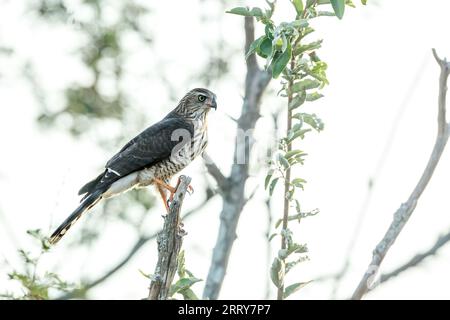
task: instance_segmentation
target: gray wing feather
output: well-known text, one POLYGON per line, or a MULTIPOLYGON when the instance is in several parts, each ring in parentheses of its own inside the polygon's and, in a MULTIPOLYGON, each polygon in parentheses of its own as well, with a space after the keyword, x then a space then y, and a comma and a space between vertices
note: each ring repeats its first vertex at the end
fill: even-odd
POLYGON ((116 154, 108 161, 105 167, 106 169, 101 179, 93 185, 90 186, 90 190, 81 189, 89 193, 100 188, 105 189, 120 178, 134 172, 151 166, 170 157, 172 150, 180 141, 172 141, 172 135, 175 130, 180 129, 188 130, 191 135, 193 134, 193 126, 182 118, 177 116, 163 118, 163 120, 153 125, 131 140, 116 154))

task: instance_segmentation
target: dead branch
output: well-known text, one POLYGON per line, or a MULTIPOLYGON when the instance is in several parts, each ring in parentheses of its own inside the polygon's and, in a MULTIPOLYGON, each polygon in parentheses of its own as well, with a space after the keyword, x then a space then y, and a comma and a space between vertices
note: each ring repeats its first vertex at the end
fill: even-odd
POLYGON ((439 161, 449 137, 449 126, 446 120, 446 103, 447 81, 450 71, 450 65, 445 59, 443 60, 438 57, 435 50, 433 49, 433 54, 440 68, 439 88, 438 109, 438 126, 437 135, 433 149, 425 169, 420 179, 406 202, 402 204, 394 214, 393 220, 390 225, 385 235, 375 248, 373 252, 372 260, 352 296, 352 299, 361 299, 369 290, 375 276, 381 264, 387 253, 397 238, 412 214, 420 197, 428 184, 439 161))
POLYGON ((180 182, 170 206, 169 212, 165 219, 162 232, 158 234, 157 240, 158 244, 158 261, 152 279, 150 286, 148 300, 166 300, 178 266, 178 256, 181 249, 183 238, 185 232, 182 228, 183 225, 180 218, 180 213, 183 200, 191 180, 191 177, 180 176, 180 182))

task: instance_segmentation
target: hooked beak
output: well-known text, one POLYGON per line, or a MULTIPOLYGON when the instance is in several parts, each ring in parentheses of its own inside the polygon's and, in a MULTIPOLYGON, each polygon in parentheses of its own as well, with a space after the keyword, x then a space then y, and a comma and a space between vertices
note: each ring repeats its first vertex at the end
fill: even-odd
POLYGON ((216 110, 217 108, 217 104, 215 98, 211 98, 213 99, 209 99, 208 103, 207 101, 207 106, 216 110))

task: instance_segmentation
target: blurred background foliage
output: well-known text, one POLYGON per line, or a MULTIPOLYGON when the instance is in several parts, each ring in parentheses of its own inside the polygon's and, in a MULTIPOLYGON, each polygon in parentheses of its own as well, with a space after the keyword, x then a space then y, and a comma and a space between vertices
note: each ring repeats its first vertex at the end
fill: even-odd
MULTIPOLYGON (((145 127, 156 120, 147 111, 158 106, 149 101, 143 110, 133 102, 133 89, 125 84, 132 76, 135 82, 154 77, 163 84, 173 105, 181 96, 169 79, 173 76, 166 74, 163 67, 149 74, 147 69, 140 75, 133 74, 126 66, 133 62, 136 48, 144 48, 153 65, 163 65, 165 61, 155 61, 152 21, 153 16, 152 4, 137 0, 112 2, 103 0, 28 0, 24 18, 33 20, 34 24, 47 26, 52 30, 64 29, 71 33, 78 41, 71 55, 86 76, 67 85, 58 92, 52 92, 42 84, 36 63, 29 60, 23 63, 22 76, 29 84, 34 97, 40 107, 36 120, 42 130, 65 131, 77 139, 88 139, 97 142, 99 148, 110 154, 145 127), (61 95, 64 99, 54 99, 53 95, 61 95), (105 128, 115 128, 104 133, 105 128), (132 48, 128 47, 129 42, 133 44, 132 48)), ((155 204, 155 195, 144 188, 100 204, 95 214, 83 222, 69 242, 68 247, 75 250, 81 246, 91 247, 110 220, 118 220, 134 229, 140 240, 138 249, 147 241, 153 239, 151 235, 147 237, 143 227, 148 212, 155 204)), ((3 291, 3 297, 21 299, 43 299, 59 297, 76 289, 75 296, 86 297, 86 279, 77 285, 64 282, 56 273, 46 272, 41 275, 36 271, 40 256, 49 250, 43 246, 29 252, 21 249, 19 254, 22 258, 22 267, 10 266, 9 278, 21 284, 23 295, 19 296, 3 291)), ((232 48, 225 48, 223 38, 219 35, 215 41, 201 44, 208 56, 202 72, 189 75, 185 79, 209 86, 228 73, 228 58, 239 51, 232 48)), ((225 1, 218 1, 217 17, 206 14, 201 15, 201 22, 205 24, 218 21, 225 6, 225 1)), ((13 54, 13 49, 0 42, 0 59, 6 59, 13 54)), ((211 198, 214 192, 208 184, 204 190, 196 189, 196 193, 204 193, 205 200, 211 198)), ((30 236, 39 239, 42 235, 40 230, 35 230, 30 236)), ((109 273, 103 280, 100 276, 99 283, 109 278, 109 273)), ((166 106, 168 112, 172 106, 166 106)), ((200 1, 204 6, 207 1, 200 1)))

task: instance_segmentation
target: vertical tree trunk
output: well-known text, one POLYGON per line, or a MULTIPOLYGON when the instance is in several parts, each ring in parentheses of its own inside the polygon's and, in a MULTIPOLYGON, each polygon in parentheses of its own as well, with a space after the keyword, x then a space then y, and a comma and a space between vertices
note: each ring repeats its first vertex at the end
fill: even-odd
MULTIPOLYGON (((223 206, 220 218, 220 223, 219 232, 213 252, 212 259, 203 295, 203 299, 217 299, 225 276, 228 263, 234 241, 236 238, 236 231, 240 215, 247 200, 244 193, 245 185, 249 175, 249 160, 253 142, 253 135, 252 131, 255 127, 256 123, 260 116, 260 107, 261 97, 271 79, 271 75, 267 72, 260 69, 257 63, 256 57, 253 53, 246 61, 247 71, 245 85, 245 92, 243 105, 240 117, 237 120, 237 134, 242 135, 244 132, 248 139, 237 140, 234 152, 234 162, 232 167, 230 176, 225 178, 218 170, 218 168, 212 165, 207 165, 208 170, 217 181, 223 200, 223 206), (236 159, 241 159, 245 151, 246 155, 244 163, 237 162, 236 159)), ((244 26, 245 30, 245 51, 247 52, 251 44, 254 40, 254 21, 252 17, 246 17, 244 26)))

